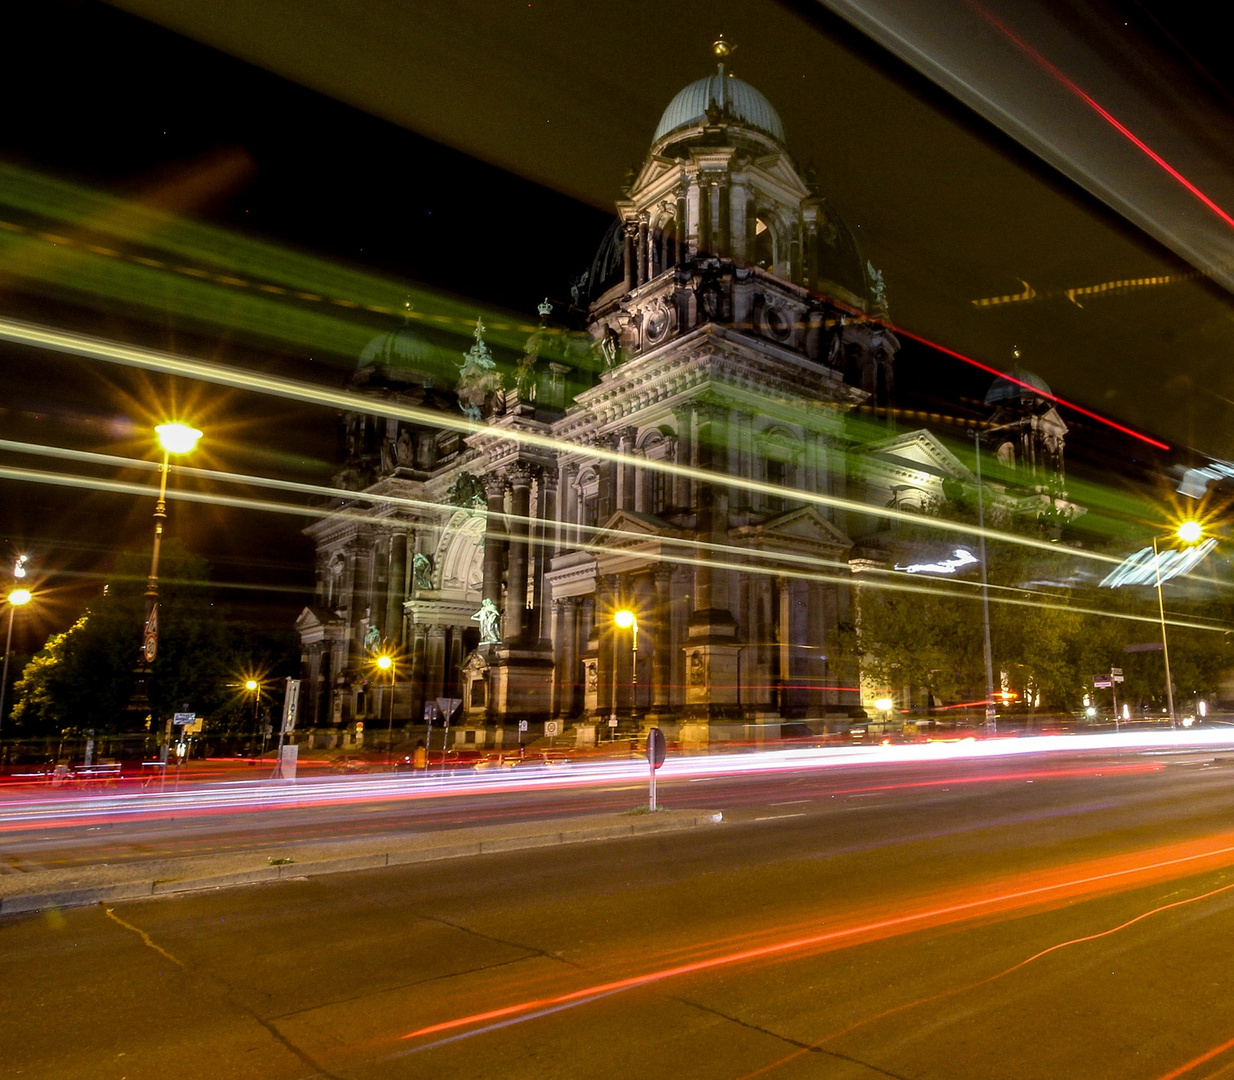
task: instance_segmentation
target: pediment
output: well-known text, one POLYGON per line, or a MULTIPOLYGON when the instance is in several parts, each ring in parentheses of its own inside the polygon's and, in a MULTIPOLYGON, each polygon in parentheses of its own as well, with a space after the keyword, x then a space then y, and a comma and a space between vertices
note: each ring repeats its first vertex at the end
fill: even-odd
POLYGON ((853 542, 845 533, 828 520, 815 507, 807 506, 790 511, 757 525, 748 526, 733 531, 734 536, 747 538, 759 545, 795 547, 805 545, 837 549, 847 549, 852 547, 853 542))
MULTIPOLYGON (((668 523, 655 516, 627 510, 619 510, 610 517, 600 529, 600 534, 609 533, 619 533, 629 538, 662 537, 673 534, 674 530, 668 523)), ((612 542, 612 536, 606 538, 606 542, 612 542)))
POLYGON ((952 479, 975 483, 975 477, 971 470, 932 433, 924 428, 865 446, 861 452, 862 456, 895 469, 916 470, 936 479, 952 479))
POLYGON ((319 609, 307 605, 295 621, 296 630, 302 632, 317 628, 321 628, 337 620, 332 613, 319 609))

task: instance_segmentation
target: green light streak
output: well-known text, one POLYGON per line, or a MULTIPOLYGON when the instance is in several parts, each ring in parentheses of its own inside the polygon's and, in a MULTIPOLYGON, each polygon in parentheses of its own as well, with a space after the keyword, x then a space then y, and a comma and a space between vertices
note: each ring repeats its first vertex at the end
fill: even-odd
MULTIPOLYGON (((376 399, 358 393, 315 386, 280 377, 244 371, 222 365, 0 317, 0 339, 26 345, 251 392, 255 392, 334 409, 401 419, 428 427, 471 435, 482 435, 495 442, 513 442, 555 454, 580 454, 644 470, 686 477, 694 480, 862 515, 872 514, 872 508, 857 500, 789 488, 717 472, 622 454, 599 446, 583 447, 535 432, 495 426, 425 408, 376 399)), ((1076 558, 1108 565, 1119 565, 1120 558, 1067 547, 998 530, 984 529, 984 535, 991 540, 1058 554, 1060 550, 1076 558)), ((877 516, 952 535, 976 536, 980 530, 972 525, 890 508, 879 508, 877 516)))

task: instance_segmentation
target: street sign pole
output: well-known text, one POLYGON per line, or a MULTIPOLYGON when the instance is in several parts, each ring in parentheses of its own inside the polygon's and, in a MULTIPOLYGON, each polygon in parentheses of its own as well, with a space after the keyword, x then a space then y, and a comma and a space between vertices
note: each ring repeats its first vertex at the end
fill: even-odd
POLYGON ((649 785, 649 811, 654 813, 657 809, 656 780, 657 769, 664 763, 666 753, 666 742, 662 731, 657 726, 648 730, 646 750, 650 770, 649 785))
POLYGON ((1116 733, 1120 731, 1119 724, 1119 716, 1116 684, 1114 676, 1117 669, 1111 668, 1110 674, 1111 678, 1111 687, 1114 713, 1116 733))

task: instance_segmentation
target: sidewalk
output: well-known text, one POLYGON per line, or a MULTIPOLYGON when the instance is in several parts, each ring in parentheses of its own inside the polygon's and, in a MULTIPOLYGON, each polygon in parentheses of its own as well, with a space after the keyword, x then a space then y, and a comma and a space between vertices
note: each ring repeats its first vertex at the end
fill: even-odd
POLYGON ((0 915, 135 899, 447 859, 677 831, 721 822, 720 812, 661 810, 654 814, 605 815, 377 837, 330 843, 274 843, 267 849, 203 856, 191 856, 4 874, 0 875, 0 915))

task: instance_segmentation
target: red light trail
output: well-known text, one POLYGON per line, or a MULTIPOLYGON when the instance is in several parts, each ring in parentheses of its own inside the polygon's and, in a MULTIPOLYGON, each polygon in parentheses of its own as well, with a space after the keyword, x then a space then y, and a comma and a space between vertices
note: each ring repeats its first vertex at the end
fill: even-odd
POLYGON ((1050 62, 989 12, 977 7, 982 16, 1011 41, 1028 57, 1081 100, 1153 162, 1229 226, 1234 227, 1234 218, 1159 154, 1050 62))
MULTIPOLYGON (((984 895, 972 896, 972 890, 905 899, 878 918, 838 925, 833 929, 744 948, 704 959, 614 979, 584 988, 499 1007, 428 1025, 401 1036, 404 1041, 471 1028, 467 1035, 483 1034, 515 1018, 525 1019, 585 1003, 608 995, 687 976, 759 961, 795 958, 871 942, 921 930, 978 919, 1048 909, 1061 904, 1229 867, 1234 861, 1234 833, 1018 875, 1004 883, 992 882, 984 895)), ((428 1049, 440 1043, 430 1043, 417 1049, 428 1049)))

